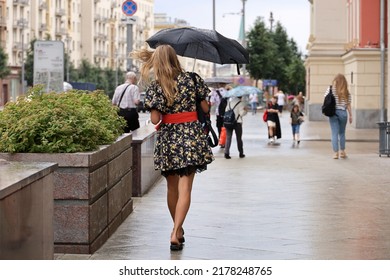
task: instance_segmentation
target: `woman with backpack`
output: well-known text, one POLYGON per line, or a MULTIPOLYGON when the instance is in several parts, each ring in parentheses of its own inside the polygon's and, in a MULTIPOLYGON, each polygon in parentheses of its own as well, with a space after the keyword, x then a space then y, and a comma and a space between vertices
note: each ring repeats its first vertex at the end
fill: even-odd
POLYGON ((349 117, 349 123, 352 123, 351 100, 351 95, 348 89, 348 84, 346 79, 343 74, 337 74, 333 80, 332 86, 329 86, 325 93, 325 97, 329 94, 333 94, 335 98, 336 107, 335 114, 329 117, 329 121, 331 129, 331 139, 332 147, 334 152, 333 159, 344 158, 348 157, 345 151, 345 144, 346 140, 345 135, 346 125, 349 117))
POLYGON ((229 100, 225 111, 224 120, 224 126, 226 130, 226 141, 224 155, 225 159, 231 159, 230 152, 230 148, 232 140, 233 131, 235 132, 236 136, 237 143, 237 147, 239 152, 239 157, 244 159, 245 155, 243 150, 243 146, 242 135, 243 131, 242 127, 243 119, 242 117, 247 114, 246 102, 243 102, 241 97, 236 97, 229 100), (234 120, 230 120, 229 116, 233 115, 234 120), (231 114, 232 111, 235 114, 231 114), (229 123, 226 122, 229 121, 229 123))

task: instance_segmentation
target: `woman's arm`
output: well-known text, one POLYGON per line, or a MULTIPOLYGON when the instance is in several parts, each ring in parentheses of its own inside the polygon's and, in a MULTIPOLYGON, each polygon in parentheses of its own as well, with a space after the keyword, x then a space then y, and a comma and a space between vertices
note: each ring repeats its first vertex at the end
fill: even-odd
POLYGON ((350 102, 347 106, 347 109, 349 117, 349 123, 352 123, 352 115, 351 106, 350 102))
POLYGON ((209 105, 207 101, 206 100, 202 100, 200 104, 201 104, 201 106, 202 110, 206 113, 209 113, 209 105))
POLYGON ((159 123, 161 119, 161 115, 159 111, 154 109, 152 109, 151 112, 151 122, 155 125, 159 123))

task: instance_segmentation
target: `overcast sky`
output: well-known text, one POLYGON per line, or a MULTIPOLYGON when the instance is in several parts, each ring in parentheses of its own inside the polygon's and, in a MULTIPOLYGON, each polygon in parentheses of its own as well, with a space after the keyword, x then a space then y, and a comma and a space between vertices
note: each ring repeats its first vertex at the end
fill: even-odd
MULTIPOLYGON (((294 39, 297 43, 298 47, 302 53, 306 53, 306 45, 309 37, 310 27, 310 4, 308 0, 246 0, 245 5, 245 21, 246 31, 249 31, 254 24, 257 17, 263 17, 268 28, 270 24, 270 12, 273 13, 274 22, 273 27, 278 20, 283 26, 286 30, 289 37, 294 39)), ((192 26, 209 29, 213 29, 213 0, 155 0, 155 13, 165 13, 173 20, 176 18, 185 20, 192 26)), ((243 4, 242 0, 215 0, 216 12, 215 23, 216 21, 216 30, 223 35, 230 38, 238 39, 243 4)))

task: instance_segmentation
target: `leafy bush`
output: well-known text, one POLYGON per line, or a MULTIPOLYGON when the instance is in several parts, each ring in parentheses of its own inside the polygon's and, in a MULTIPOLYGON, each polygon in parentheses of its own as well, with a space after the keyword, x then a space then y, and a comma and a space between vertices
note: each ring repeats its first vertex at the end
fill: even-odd
POLYGON ((8 103, 0 113, 0 152, 7 152, 14 153, 18 152, 45 153, 65 153, 80 152, 96 150, 99 145, 111 144, 122 134, 125 123, 124 119, 118 116, 116 107, 112 105, 108 97, 101 91, 90 92, 73 90, 65 93, 43 93, 42 86, 36 86, 29 91, 27 97, 21 97, 15 102, 8 103))

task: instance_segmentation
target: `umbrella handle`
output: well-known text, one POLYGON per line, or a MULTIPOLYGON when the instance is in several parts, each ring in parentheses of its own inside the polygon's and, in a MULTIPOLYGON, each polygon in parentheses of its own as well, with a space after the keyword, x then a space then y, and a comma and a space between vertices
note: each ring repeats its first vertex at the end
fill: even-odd
POLYGON ((192 72, 194 72, 196 62, 196 58, 195 57, 194 62, 192 72))

